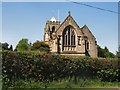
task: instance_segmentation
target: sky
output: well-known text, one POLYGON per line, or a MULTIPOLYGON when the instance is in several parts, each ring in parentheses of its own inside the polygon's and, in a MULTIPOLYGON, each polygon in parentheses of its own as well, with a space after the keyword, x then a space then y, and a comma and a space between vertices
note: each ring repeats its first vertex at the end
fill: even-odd
MULTIPOLYGON (((12 44, 14 48, 15 48, 18 42, 23 38, 27 38, 29 41, 30 42, 34 42, 37 40, 43 40, 44 31, 45 25, 47 20, 50 20, 53 15, 58 21, 58 18, 61 22, 61 24, 68 15, 68 11, 70 11, 72 16, 79 26, 81 27, 86 24, 90 30, 96 38, 98 45, 99 45, 104 48, 106 45, 110 51, 114 53, 118 50, 118 14, 100 10, 93 8, 88 7, 69 2, 2 2, 1 6, 2 5, 2 39, 0 39, 0 42, 6 42, 11 45, 12 44), (58 15, 58 10, 59 12, 59 18, 58 15)), ((116 2, 81 2, 83 3, 97 7, 107 9, 118 12, 118 3, 116 2)))
POLYGON ((70 1, 83 2, 118 2, 120 0, 0 0, 3 2, 57 2, 55 1, 60 2, 65 2, 70 1))

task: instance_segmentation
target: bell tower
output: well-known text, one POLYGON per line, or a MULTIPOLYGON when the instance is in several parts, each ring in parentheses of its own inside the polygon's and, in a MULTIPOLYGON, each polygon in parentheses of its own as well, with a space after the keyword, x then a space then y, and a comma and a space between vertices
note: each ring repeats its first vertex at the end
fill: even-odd
POLYGON ((52 17, 51 19, 46 22, 46 25, 44 29, 44 38, 45 44, 46 42, 49 46, 50 42, 50 41, 54 40, 55 36, 54 38, 55 34, 56 31, 60 25, 60 22, 55 19, 55 17, 52 17))

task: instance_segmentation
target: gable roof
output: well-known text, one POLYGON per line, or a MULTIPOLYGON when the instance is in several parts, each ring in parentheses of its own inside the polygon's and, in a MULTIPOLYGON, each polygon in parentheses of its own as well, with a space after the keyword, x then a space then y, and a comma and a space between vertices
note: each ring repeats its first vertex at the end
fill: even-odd
POLYGON ((87 30, 87 32, 89 32, 92 36, 95 40, 96 39, 92 33, 87 26, 88 25, 84 25, 81 29, 84 35, 85 35, 84 31, 85 33, 84 29, 87 30), (86 28, 87 29, 85 29, 85 28, 86 28))
POLYGON ((73 21, 77 27, 78 29, 79 27, 79 31, 80 29, 83 35, 83 33, 80 27, 79 26, 70 14, 69 12, 69 14, 65 19, 60 25, 56 31, 56 33, 59 29, 66 21, 66 19, 67 21, 70 17, 72 21, 73 19, 73 21))

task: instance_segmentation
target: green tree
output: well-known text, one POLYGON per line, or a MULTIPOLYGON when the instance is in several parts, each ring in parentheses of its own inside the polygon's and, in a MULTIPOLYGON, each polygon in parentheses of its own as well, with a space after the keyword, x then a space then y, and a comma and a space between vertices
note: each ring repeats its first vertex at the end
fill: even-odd
POLYGON ((108 52, 108 56, 105 57, 114 58, 115 56, 112 52, 108 52))
POLYGON ((106 51, 104 52, 109 52, 108 48, 107 47, 106 45, 104 49, 106 51))
POLYGON ((110 52, 108 48, 107 49, 106 45, 104 49, 102 48, 98 45, 97 47, 98 51, 98 57, 109 58, 114 58, 116 56, 111 52, 110 52))
POLYGON ((116 56, 111 52, 110 52, 108 48, 105 46, 104 51, 106 59, 107 57, 110 58, 114 58, 116 56))
POLYGON ((48 44, 44 44, 46 43, 42 41, 37 41, 33 43, 31 47, 31 50, 36 51, 50 52, 49 51, 49 45, 48 44))
POLYGON ((104 51, 99 45, 97 46, 98 52, 98 57, 105 57, 104 52, 104 51))
POLYGON ((116 53, 116 57, 120 58, 120 46, 119 44, 118 51, 116 53))
POLYGON ((116 53, 116 57, 120 58, 120 52, 118 50, 116 53))
POLYGON ((9 48, 9 44, 7 42, 3 43, 0 42, 0 50, 9 50, 13 51, 13 46, 11 44, 9 48))
POLYGON ((13 51, 13 46, 11 44, 9 50, 13 51))
POLYGON ((28 39, 23 39, 19 41, 17 45, 15 50, 20 51, 28 51, 29 49, 28 39))
POLYGON ((8 45, 9 47, 9 44, 5 42, 6 43, 2 43, 2 50, 9 50, 8 45))
POLYGON ((2 50, 2 43, 0 41, 0 50, 2 50))

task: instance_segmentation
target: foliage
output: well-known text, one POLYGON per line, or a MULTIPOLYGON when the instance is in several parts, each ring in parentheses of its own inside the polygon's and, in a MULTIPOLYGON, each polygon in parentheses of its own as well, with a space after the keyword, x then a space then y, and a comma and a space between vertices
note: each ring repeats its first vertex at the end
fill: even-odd
POLYGON ((116 81, 120 81, 119 75, 119 71, 116 71, 120 68, 118 64, 118 60, 119 62, 120 60, 113 58, 115 59, 108 59, 110 58, 105 59, 101 59, 85 57, 81 58, 75 57, 74 58, 70 57, 68 58, 64 56, 58 55, 54 55, 48 54, 44 52, 18 52, 6 51, 2 52, 2 54, 3 58, 2 59, 2 66, 3 66, 2 70, 3 78, 3 82, 4 86, 12 87, 10 86, 13 85, 16 80, 28 80, 33 79, 36 81, 45 82, 58 81, 59 79, 63 79, 67 77, 68 77, 72 78, 73 76, 76 83, 77 77, 81 77, 87 78, 85 77, 95 78, 95 77, 104 81, 112 81, 110 82, 116 81))
POLYGON ((116 53, 116 57, 120 58, 120 51, 117 51, 116 53))
POLYGON ((2 50, 2 43, 0 41, 0 50, 2 50))
POLYGON ((8 46, 10 45, 7 43, 2 43, 2 50, 9 50, 8 46))
POLYGON ((116 70, 112 69, 106 69, 108 70, 103 69, 105 70, 101 70, 97 72, 99 76, 102 81, 108 81, 113 82, 114 81, 118 81, 118 78, 120 78, 119 75, 120 77, 119 71, 120 73, 119 69, 114 69, 116 70))
POLYGON ((42 51, 49 52, 49 45, 48 45, 41 41, 36 41, 36 43, 35 41, 31 47, 31 50, 36 50, 34 51, 38 50, 36 51, 42 51))
MULTIPOLYGON (((71 88, 79 88, 79 90, 84 90, 83 88, 85 87, 90 88, 114 88, 112 87, 116 88, 115 87, 117 88, 120 83, 116 82, 103 82, 102 80, 102 83, 99 79, 81 78, 77 77, 77 81, 75 83, 75 77, 73 76, 72 78, 68 77, 63 79, 59 79, 58 81, 46 82, 35 81, 34 79, 27 80, 23 80, 15 81, 14 85, 8 88, 12 89, 15 88, 18 90, 21 89, 23 90, 24 89, 26 90, 26 88, 29 88, 29 90, 32 90, 36 88, 36 90, 39 89, 41 90, 41 88, 64 88, 64 90, 69 90, 71 88)), ((4 87, 2 90, 6 90, 4 87)), ((85 89, 85 90, 89 90, 90 89, 85 89)), ((60 90, 62 89, 58 89, 56 90, 60 90)), ((93 90, 95 89, 91 89, 93 90)))
POLYGON ((13 51, 13 46, 11 44, 9 48, 9 44, 7 42, 3 43, 0 42, 0 50, 8 50, 13 51))
POLYGON ((11 44, 9 50, 13 51, 13 46, 11 44))
POLYGON ((19 51, 25 51, 29 50, 29 48, 28 39, 23 39, 19 41, 16 47, 16 50, 19 51))
POLYGON ((116 57, 120 58, 120 46, 119 44, 118 51, 116 53, 116 57))
MULTIPOLYGON (((47 52, 47 54, 50 50, 49 45, 42 41, 37 41, 32 44, 33 43, 28 43, 28 39, 24 39, 20 40, 16 47, 17 48, 13 51, 34 51, 47 52)), ((12 48, 12 47, 11 46, 11 48, 12 48)))
POLYGON ((115 56, 113 53, 109 52, 108 47, 107 49, 106 45, 104 49, 102 48, 98 45, 97 47, 98 51, 98 57, 109 58, 114 58, 115 56))

